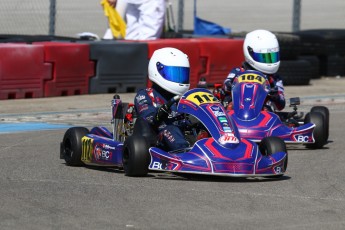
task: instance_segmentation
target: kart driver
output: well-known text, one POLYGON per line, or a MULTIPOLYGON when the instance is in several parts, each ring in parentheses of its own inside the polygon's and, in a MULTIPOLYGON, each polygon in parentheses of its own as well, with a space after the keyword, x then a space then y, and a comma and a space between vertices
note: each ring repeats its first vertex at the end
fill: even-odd
POLYGON ((245 59, 241 67, 238 67, 231 70, 224 82, 223 85, 224 92, 222 92, 224 98, 224 102, 229 104, 228 109, 232 109, 231 97, 231 93, 232 83, 235 77, 239 75, 243 72, 247 70, 254 70, 262 72, 267 78, 269 82, 271 87, 274 91, 270 92, 268 96, 267 106, 276 110, 280 110, 284 109, 285 105, 284 88, 283 83, 279 76, 276 74, 279 68, 280 63, 279 52, 279 45, 276 36, 272 33, 266 30, 254 30, 246 35, 243 46, 244 55, 245 59))
POLYGON ((183 133, 180 129, 183 121, 176 121, 175 117, 183 116, 177 112, 177 107, 175 102, 169 109, 167 102, 171 101, 176 95, 182 95, 189 90, 190 84, 189 82, 190 68, 189 60, 187 55, 179 50, 174 48, 161 48, 154 52, 149 62, 148 69, 148 76, 152 84, 152 88, 143 89, 139 90, 134 100, 135 107, 138 115, 148 121, 158 133, 158 146, 164 150, 169 151, 189 147, 189 144, 185 138, 183 133))

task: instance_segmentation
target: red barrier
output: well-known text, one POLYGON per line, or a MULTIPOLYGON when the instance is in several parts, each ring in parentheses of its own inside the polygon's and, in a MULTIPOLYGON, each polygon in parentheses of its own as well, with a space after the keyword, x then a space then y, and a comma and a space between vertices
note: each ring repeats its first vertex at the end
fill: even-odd
MULTIPOLYGON (((152 55, 155 50, 166 47, 171 47, 176 48, 187 54, 189 56, 190 64, 190 80, 191 88, 197 87, 196 86, 199 79, 198 76, 199 75, 200 61, 199 40, 197 39, 159 39, 161 40, 156 40, 146 41, 148 45, 148 58, 151 58, 152 55)), ((148 82, 149 87, 150 86, 150 82, 148 82)))
POLYGON ((51 78, 52 65, 49 63, 44 63, 44 53, 42 45, 18 44, 13 44, 8 43, 4 44, 0 44, 0 99, 10 99, 33 98, 44 97, 44 81, 51 78))
MULTIPOLYGON (((0 44, 0 99, 32 98, 34 97, 76 95, 90 93, 89 81, 91 77, 95 76, 95 63, 90 60, 90 45, 83 43, 45 42, 37 42, 32 44, 0 44)), ((194 38, 190 39, 163 39, 137 42, 147 44, 147 59, 151 58, 153 52, 157 49, 165 47, 173 47, 181 50, 189 56, 191 69, 190 82, 192 88, 196 87, 198 82, 201 77, 205 77, 209 83, 221 83, 233 67, 239 66, 244 59, 242 50, 243 40, 215 38, 194 38)))
POLYGON ((204 77, 208 83, 222 83, 227 76, 231 69, 235 67, 240 66, 244 60, 243 49, 243 39, 233 39, 211 38, 199 38, 200 50, 200 54, 201 64, 199 78, 204 77))
POLYGON ((53 78, 45 83, 44 94, 45 97, 58 96, 64 96, 85 94, 89 94, 89 80, 94 74, 94 62, 90 61, 89 56, 89 44, 56 42, 38 42, 33 44, 39 44, 44 46, 45 62, 53 63, 53 78))

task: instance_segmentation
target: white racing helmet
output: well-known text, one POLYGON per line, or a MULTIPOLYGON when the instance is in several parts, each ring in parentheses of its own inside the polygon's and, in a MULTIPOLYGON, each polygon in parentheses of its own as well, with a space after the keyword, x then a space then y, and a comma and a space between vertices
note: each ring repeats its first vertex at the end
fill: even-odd
POLYGON ((266 30, 256 30, 247 34, 244 41, 243 48, 245 59, 247 63, 257 70, 267 74, 273 74, 277 72, 279 68, 280 63, 279 46, 278 40, 274 34, 266 30))
POLYGON ((189 90, 190 84, 189 80, 190 72, 190 66, 188 57, 186 54, 175 48, 166 47, 156 50, 153 54, 149 62, 148 71, 149 79, 158 85, 165 90, 176 95, 182 95, 189 90))

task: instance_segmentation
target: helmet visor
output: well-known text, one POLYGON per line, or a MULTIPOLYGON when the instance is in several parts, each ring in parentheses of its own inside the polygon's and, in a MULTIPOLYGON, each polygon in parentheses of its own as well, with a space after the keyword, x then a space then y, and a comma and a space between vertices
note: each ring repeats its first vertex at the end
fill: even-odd
POLYGON ((269 64, 271 63, 275 63, 280 61, 280 58, 279 51, 275 52, 260 53, 253 51, 254 50, 250 47, 248 47, 248 50, 251 57, 257 62, 269 64))
POLYGON ((159 62, 157 62, 157 69, 161 76, 165 79, 172 82, 183 84, 189 84, 190 67, 170 66, 166 66, 159 62))

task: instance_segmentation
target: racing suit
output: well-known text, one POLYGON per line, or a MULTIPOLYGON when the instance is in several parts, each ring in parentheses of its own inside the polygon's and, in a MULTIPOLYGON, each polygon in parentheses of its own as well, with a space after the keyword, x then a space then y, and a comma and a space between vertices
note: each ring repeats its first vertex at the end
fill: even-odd
POLYGON ((177 108, 176 104, 173 104, 170 109, 170 115, 162 121, 157 120, 157 114, 161 106, 167 102, 171 98, 163 97, 156 89, 152 88, 148 88, 139 90, 134 100, 135 108, 137 112, 138 116, 143 118, 151 124, 154 129, 158 132, 158 141, 157 146, 166 151, 170 151, 184 148, 189 147, 189 143, 184 137, 184 135, 181 130, 183 121, 177 121, 175 118, 183 116, 177 112, 177 108))
MULTIPOLYGON (((273 106, 274 110, 283 110, 285 106, 286 101, 285 103, 284 88, 283 83, 280 77, 276 74, 270 75, 266 74, 265 76, 266 76, 270 84, 271 88, 276 89, 276 92, 272 94, 269 94, 267 103, 267 106, 273 106)), ((254 70, 247 62, 243 62, 242 67, 233 68, 228 75, 223 84, 224 91, 225 95, 224 101, 229 103, 230 101, 231 103, 231 91, 232 83, 235 77, 239 75, 243 72, 247 70, 254 70)))

